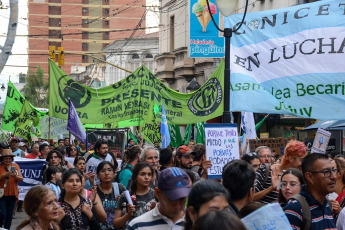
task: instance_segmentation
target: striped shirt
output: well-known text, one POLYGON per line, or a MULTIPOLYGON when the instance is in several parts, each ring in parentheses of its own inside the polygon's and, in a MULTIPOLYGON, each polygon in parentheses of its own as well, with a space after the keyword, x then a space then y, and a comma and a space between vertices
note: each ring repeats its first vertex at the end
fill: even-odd
POLYGON ((131 221, 130 222, 127 227, 127 230, 160 230, 164 229, 179 230, 183 230, 184 228, 184 216, 175 223, 172 222, 172 220, 165 216, 164 216, 159 212, 158 207, 158 203, 155 208, 152 210, 136 218, 131 221))
MULTIPOLYGON (((322 206, 311 194, 310 194, 304 185, 300 193, 306 200, 310 207, 312 221, 311 225, 310 230, 336 230, 336 226, 330 209, 328 204, 328 200, 325 198, 322 206)), ((303 216, 302 208, 299 202, 294 199, 290 199, 284 208, 284 211, 290 223, 291 227, 295 230, 302 230, 303 216)))
MULTIPOLYGON (((271 180, 271 174, 272 170, 270 165, 269 167, 270 173, 269 171, 268 176, 266 182, 263 180, 265 180, 266 166, 265 164, 261 164, 259 168, 256 173, 256 180, 255 191, 256 193, 264 190, 268 188, 272 185, 271 180)), ((263 198, 259 200, 260 202, 268 204, 269 203, 276 202, 278 197, 278 191, 274 190, 263 197, 263 198)))
POLYGON ((50 187, 53 191, 55 194, 58 201, 59 198, 61 193, 61 189, 59 185, 57 185, 50 181, 51 182, 46 183, 45 186, 50 187))

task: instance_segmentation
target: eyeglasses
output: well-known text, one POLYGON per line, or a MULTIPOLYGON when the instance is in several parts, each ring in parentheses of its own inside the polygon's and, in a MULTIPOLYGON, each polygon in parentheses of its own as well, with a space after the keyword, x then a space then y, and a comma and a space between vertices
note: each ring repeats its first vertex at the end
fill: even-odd
POLYGON ((77 151, 77 149, 76 148, 72 148, 71 151, 77 151))
POLYGON ((245 155, 247 155, 251 157, 256 156, 257 156, 257 153, 255 152, 250 152, 245 155))
POLYGON ((331 169, 320 171, 308 171, 311 173, 323 173, 325 178, 327 178, 331 176, 331 173, 333 173, 336 177, 339 172, 340 171, 336 168, 333 169, 331 169))
POLYGON ((294 189, 298 187, 299 185, 300 187, 300 184, 296 182, 281 182, 281 186, 280 186, 282 190, 286 190, 289 185, 291 189, 294 189))
POLYGON ((262 155, 264 156, 259 156, 259 158, 271 158, 271 155, 262 155))

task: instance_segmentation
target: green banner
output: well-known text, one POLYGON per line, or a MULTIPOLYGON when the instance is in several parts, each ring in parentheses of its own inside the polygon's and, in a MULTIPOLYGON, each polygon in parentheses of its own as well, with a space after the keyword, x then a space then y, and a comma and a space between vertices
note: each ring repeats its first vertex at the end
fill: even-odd
POLYGON ((195 126, 196 126, 197 134, 196 143, 206 144, 205 143, 205 135, 204 122, 199 122, 201 123, 196 123, 195 126))
POLYGON ((30 142, 32 141, 31 136, 32 138, 32 126, 36 128, 39 124, 40 120, 41 117, 46 115, 48 113, 39 111, 32 106, 27 100, 25 100, 19 116, 16 122, 15 127, 14 135, 21 137, 29 141, 30 142))
POLYGON ((25 99, 22 95, 16 88, 11 81, 9 81, 8 86, 6 99, 3 113, 2 124, 1 129, 6 131, 13 132, 15 131, 15 124, 17 120, 23 106, 25 99))
POLYGON ((190 124, 188 124, 185 131, 184 138, 184 145, 188 145, 189 139, 190 141, 191 133, 192 125, 190 124))
POLYGON ((180 146, 183 142, 179 126, 180 125, 168 124, 169 129, 170 137, 171 140, 170 145, 176 148, 180 146))
POLYGON ((147 117, 146 118, 143 127, 141 128, 141 132, 140 132, 144 140, 146 140, 149 144, 153 144, 156 140, 159 144, 161 143, 160 128, 157 121, 157 117, 155 116, 153 108, 153 104, 150 104, 147 117))
POLYGON ((164 104, 167 119, 169 124, 184 124, 200 122, 222 115, 223 111, 223 78, 224 62, 222 62, 214 73, 210 78, 201 88, 194 92, 189 94, 183 94, 175 91, 169 88, 153 75, 146 67, 142 66, 126 78, 112 85, 103 88, 97 89, 90 88, 80 84, 69 77, 54 63, 50 59, 49 98, 49 116, 63 119, 67 119, 68 113, 68 98, 71 99, 78 113, 82 123, 102 124, 137 119, 139 120, 132 125, 138 125, 138 122, 147 119, 150 105, 156 104, 160 105, 164 104))

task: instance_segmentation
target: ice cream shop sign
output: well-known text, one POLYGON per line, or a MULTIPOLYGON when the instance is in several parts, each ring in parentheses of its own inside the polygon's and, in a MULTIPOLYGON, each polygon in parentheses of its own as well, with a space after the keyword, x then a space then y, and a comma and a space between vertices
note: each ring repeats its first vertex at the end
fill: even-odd
POLYGON ((219 36, 218 31, 211 21, 211 14, 212 14, 217 24, 219 24, 219 14, 216 6, 212 0, 209 0, 210 4, 210 11, 207 6, 206 0, 190 0, 190 34, 189 57, 199 57, 203 58, 208 57, 215 58, 224 56, 224 38, 219 36))

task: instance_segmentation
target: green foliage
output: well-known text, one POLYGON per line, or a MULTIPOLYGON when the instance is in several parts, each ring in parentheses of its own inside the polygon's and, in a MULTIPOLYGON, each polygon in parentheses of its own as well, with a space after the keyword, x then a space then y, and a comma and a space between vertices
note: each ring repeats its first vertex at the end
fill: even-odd
POLYGON ((48 82, 44 82, 44 72, 42 68, 38 67, 37 68, 35 72, 33 72, 29 70, 26 77, 26 83, 21 91, 23 95, 33 106, 43 108, 47 108, 48 106, 48 102, 47 91, 49 87, 49 86, 48 82))

